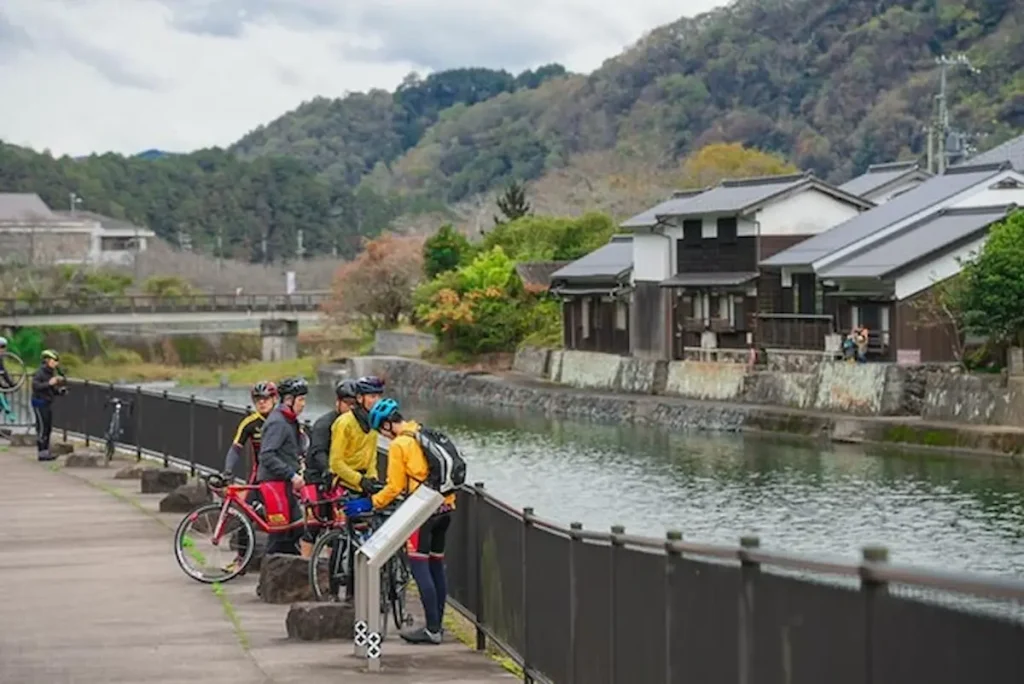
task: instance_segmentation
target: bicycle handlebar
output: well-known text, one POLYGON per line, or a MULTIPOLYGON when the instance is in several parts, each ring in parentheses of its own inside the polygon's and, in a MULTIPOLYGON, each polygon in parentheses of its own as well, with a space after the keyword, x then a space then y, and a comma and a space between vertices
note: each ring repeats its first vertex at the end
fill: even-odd
POLYGON ((221 474, 217 473, 213 473, 205 477, 206 485, 211 488, 218 489, 222 489, 226 487, 230 484, 230 481, 221 474))

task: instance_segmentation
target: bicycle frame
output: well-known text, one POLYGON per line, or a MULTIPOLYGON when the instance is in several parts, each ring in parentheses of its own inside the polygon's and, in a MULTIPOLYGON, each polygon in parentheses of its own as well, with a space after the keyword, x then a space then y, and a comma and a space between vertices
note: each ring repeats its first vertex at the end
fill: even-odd
MULTIPOLYGON (((231 484, 221 489, 211 488, 219 496, 224 500, 212 540, 214 544, 219 542, 227 516, 227 509, 233 504, 237 506, 257 529, 268 534, 294 531, 306 527, 313 527, 317 528, 344 525, 346 520, 342 511, 335 511, 334 520, 324 521, 317 519, 310 521, 304 518, 282 525, 272 525, 261 517, 256 511, 246 500, 249 493, 255 491, 260 491, 260 485, 245 485, 231 484)), ((314 502, 307 502, 303 506, 317 505, 327 503, 334 503, 341 498, 337 497, 314 502)))

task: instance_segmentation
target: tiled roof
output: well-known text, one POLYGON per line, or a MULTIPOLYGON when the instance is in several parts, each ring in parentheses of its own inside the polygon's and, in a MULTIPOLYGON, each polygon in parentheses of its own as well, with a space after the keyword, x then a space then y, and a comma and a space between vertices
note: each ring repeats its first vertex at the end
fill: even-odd
POLYGON ((602 281, 617 280, 624 277, 633 267, 632 235, 615 235, 609 243, 586 255, 566 265, 552 274, 551 281, 602 281))
POLYGON ((0 193, 0 221, 18 221, 35 220, 52 221, 57 217, 36 193, 0 193))
POLYGON ((864 196, 906 176, 910 176, 916 172, 925 173, 916 162, 897 162, 870 166, 866 173, 856 177, 838 187, 845 192, 859 196, 864 196))

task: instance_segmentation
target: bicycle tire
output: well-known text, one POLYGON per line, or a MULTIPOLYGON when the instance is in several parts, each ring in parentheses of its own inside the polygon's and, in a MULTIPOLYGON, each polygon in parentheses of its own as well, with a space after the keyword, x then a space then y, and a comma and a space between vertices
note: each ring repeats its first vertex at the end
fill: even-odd
POLYGON ((0 385, 0 394, 7 394, 16 392, 23 386, 28 376, 28 369, 21 357, 10 351, 0 354, 0 359, 12 359, 21 370, 20 373, 16 373, 12 374, 6 363, 4 365, 13 383, 12 385, 0 385))
POLYGON ((184 541, 185 532, 193 518, 204 512, 216 512, 218 516, 223 507, 222 503, 213 502, 199 506, 183 517, 176 529, 174 537, 174 548, 175 558, 179 566, 186 575, 195 580, 205 584, 222 583, 232 580, 245 572, 255 552, 255 533, 252 523, 244 512, 232 503, 228 505, 228 514, 239 520, 248 538, 247 550, 243 557, 233 570, 215 578, 204 576, 193 571, 186 559, 189 552, 184 541))
POLYGON ((407 558, 403 550, 399 550, 388 563, 391 568, 389 572, 389 595, 392 615, 396 629, 400 630, 412 624, 412 618, 407 609, 407 593, 408 585, 411 580, 411 570, 408 565, 407 558))
POLYGON ((334 582, 339 577, 344 577, 348 582, 346 558, 349 546, 349 540, 347 532, 341 529, 334 529, 319 535, 313 547, 310 557, 308 576, 311 589, 315 601, 338 601, 338 596, 330 592, 339 588, 343 585, 334 586, 334 582), (324 593, 320 584, 319 559, 324 550, 331 546, 331 551, 328 557, 328 592, 324 593), (332 546, 336 544, 340 545, 336 551, 332 546))

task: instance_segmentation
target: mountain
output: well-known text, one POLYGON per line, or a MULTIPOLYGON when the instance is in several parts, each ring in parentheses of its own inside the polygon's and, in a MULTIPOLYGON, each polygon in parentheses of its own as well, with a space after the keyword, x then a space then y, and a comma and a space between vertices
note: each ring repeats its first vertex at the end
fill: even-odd
POLYGON ((156 149, 149 149, 135 155, 136 158, 147 160, 152 160, 164 158, 173 155, 174 153, 156 149))

